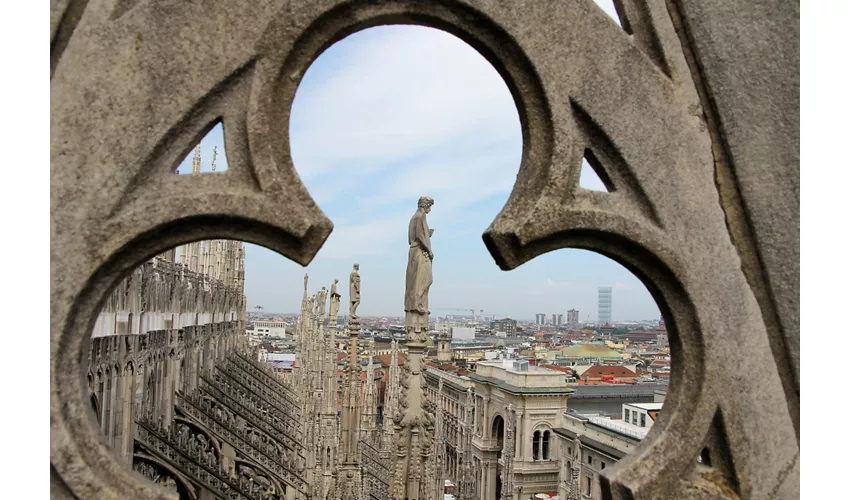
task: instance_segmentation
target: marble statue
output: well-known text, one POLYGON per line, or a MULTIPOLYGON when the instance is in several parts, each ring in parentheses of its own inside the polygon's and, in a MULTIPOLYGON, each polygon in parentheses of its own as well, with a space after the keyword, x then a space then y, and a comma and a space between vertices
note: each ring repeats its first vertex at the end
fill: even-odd
POLYGON ((318 295, 319 299, 319 317, 324 319, 326 309, 325 308, 327 304, 327 291, 326 287, 322 287, 318 295))
POLYGON ((408 230, 409 250, 406 274, 404 308, 406 315, 406 325, 427 326, 429 312, 428 307, 428 299, 429 289, 433 280, 432 269, 433 253, 431 245, 431 237, 434 231, 428 227, 426 215, 430 212, 434 200, 427 197, 421 197, 418 201, 418 208, 410 221, 408 230))
POLYGON ((329 317, 334 321, 338 314, 341 295, 337 291, 337 285, 339 280, 336 278, 331 286, 330 293, 330 310, 329 317))
POLYGON ((356 310, 360 303, 360 287, 359 264, 355 263, 353 266, 353 270, 350 275, 350 305, 349 314, 350 318, 357 318, 356 310))

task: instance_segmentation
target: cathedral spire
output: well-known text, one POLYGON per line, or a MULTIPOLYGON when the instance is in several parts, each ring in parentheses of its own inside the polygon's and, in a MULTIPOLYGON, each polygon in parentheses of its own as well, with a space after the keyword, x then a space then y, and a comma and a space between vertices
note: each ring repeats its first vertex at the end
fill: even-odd
POLYGON ((201 147, 200 142, 196 147, 193 159, 192 168, 192 174, 199 174, 201 170, 201 147))
POLYGON ((360 286, 359 265, 354 263, 354 269, 350 276, 349 321, 349 332, 348 361, 345 373, 341 426, 341 458, 337 476, 336 494, 340 500, 360 500, 363 496, 363 489, 360 465, 360 397, 362 370, 360 366, 358 350, 358 338, 360 331, 360 319, 355 312, 360 302, 360 286))
POLYGON ((374 374, 373 359, 370 355, 368 366, 367 364, 366 384, 364 390, 361 431, 362 434, 361 441, 365 439, 372 445, 375 440, 375 434, 377 427, 377 403, 375 381, 374 374))
POLYGON ((382 432, 381 452, 384 457, 388 459, 393 445, 393 438, 395 431, 395 424, 394 420, 399 408, 399 389, 400 377, 398 363, 398 354, 397 341, 393 340, 391 343, 391 358, 385 385, 385 389, 383 409, 382 432))
POLYGON ((215 145, 213 148, 212 157, 211 168, 212 172, 216 172, 216 165, 217 149, 215 145))
POLYGON ((411 219, 408 228, 409 249, 405 285, 404 303, 407 355, 404 365, 404 374, 401 383, 401 415, 395 415, 397 433, 388 495, 394 500, 432 500, 436 493, 432 491, 436 473, 432 456, 434 449, 434 405, 426 399, 424 389, 426 385, 423 374, 426 369, 423 359, 429 334, 429 290, 433 281, 432 262, 434 257, 431 240, 434 231, 428 227, 427 215, 435 201, 428 197, 421 197, 418 202, 417 210, 411 219))

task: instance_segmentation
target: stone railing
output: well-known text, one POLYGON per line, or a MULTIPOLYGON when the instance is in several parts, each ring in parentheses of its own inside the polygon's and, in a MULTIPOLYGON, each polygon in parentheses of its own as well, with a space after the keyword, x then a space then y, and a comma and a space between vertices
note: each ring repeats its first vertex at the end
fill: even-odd
POLYGON ((292 404, 290 400, 281 397, 279 392, 271 389, 267 386, 257 382, 256 378, 237 367, 235 363, 226 359, 220 366, 221 371, 228 377, 242 386, 247 390, 257 394, 265 401, 276 407, 283 417, 299 422, 301 417, 301 408, 292 404))
POLYGON ((388 498, 389 480, 389 469, 388 465, 381 457, 379 451, 366 442, 360 443, 363 486, 365 495, 370 498, 381 500, 388 498))
POLYGON ((305 494, 310 487, 303 478, 296 472, 299 468, 303 469, 304 459, 295 452, 281 452, 279 448, 273 444, 259 440, 255 434, 249 434, 246 430, 227 424, 213 412, 208 400, 202 399, 196 391, 189 395, 177 395, 182 402, 178 407, 187 415, 201 423, 222 439, 227 441, 243 454, 263 466, 276 475, 284 482, 305 494))
POLYGON ((237 353, 239 358, 237 361, 241 361, 255 368, 261 372, 264 373, 269 383, 273 386, 282 388, 284 394, 288 397, 297 399, 297 389, 291 382, 281 380, 274 372, 266 362, 261 362, 254 357, 249 356, 244 353, 237 353))
POLYGON ((206 377, 202 377, 202 391, 207 393, 215 399, 223 403, 236 412, 241 414, 243 418, 253 426, 261 430, 289 449, 294 450, 303 457, 304 443, 294 439, 289 435, 280 430, 282 423, 276 416, 272 419, 256 410, 256 406, 254 402, 228 387, 219 387, 206 377))
POLYGON ((230 500, 249 499, 263 499, 263 491, 258 491, 257 486, 230 476, 223 470, 219 460, 211 455, 202 456, 197 448, 193 449, 188 445, 182 444, 172 430, 164 427, 160 424, 144 420, 137 420, 135 438, 139 442, 144 445, 146 449, 190 477, 194 481, 215 493, 218 497, 230 500))
POLYGON ((239 352, 233 352, 228 358, 236 363, 243 370, 256 377, 258 381, 262 382, 274 392, 280 394, 290 404, 298 407, 298 397, 296 391, 288 385, 283 383, 271 370, 266 363, 262 363, 239 352))
POLYGON ((232 374, 229 374, 218 368, 213 374, 213 380, 219 388, 226 390, 230 393, 244 397, 249 404, 253 403, 253 408, 257 411, 263 414, 267 414, 284 433, 292 439, 300 442, 302 437, 300 427, 302 423, 299 412, 296 416, 291 415, 285 410, 272 403, 262 395, 258 394, 247 387, 245 382, 249 382, 243 378, 241 382, 236 380, 232 374))

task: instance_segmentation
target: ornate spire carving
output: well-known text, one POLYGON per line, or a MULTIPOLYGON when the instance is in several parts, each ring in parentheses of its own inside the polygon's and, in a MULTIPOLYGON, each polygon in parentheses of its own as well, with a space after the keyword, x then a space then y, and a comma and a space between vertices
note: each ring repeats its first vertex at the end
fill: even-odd
POLYGON ((341 500, 362 500, 363 492, 362 478, 360 466, 360 404, 362 371, 359 363, 358 344, 358 338, 360 331, 360 321, 356 314, 356 309, 360 301, 360 286, 359 265, 355 264, 350 277, 350 288, 351 294, 349 312, 349 344, 348 361, 345 373, 341 428, 341 464, 338 470, 336 492, 341 500))
POLYGON ((371 355, 367 367, 366 384, 364 390, 361 430, 361 441, 365 440, 371 444, 375 444, 377 425, 377 402, 373 362, 371 355))
MULTIPOLYGON (((326 493, 320 498, 334 498, 330 495, 335 495, 335 488, 338 460, 337 455, 338 441, 337 396, 337 364, 335 344, 336 326, 336 317, 332 312, 328 329, 324 332, 322 350, 324 359, 323 366, 323 406, 320 425, 321 429, 321 457, 319 461, 322 471, 322 491, 326 493)), ((334 311, 339 302, 339 294, 335 293, 335 283, 331 286, 330 310, 334 311)))
POLYGON ((390 486, 390 497, 396 500, 425 500, 433 497, 433 477, 435 473, 431 456, 433 449, 434 414, 432 406, 425 401, 424 390, 426 384, 423 374, 424 367, 423 359, 429 328, 428 294, 432 281, 432 261, 434 256, 430 241, 433 231, 428 226, 426 217, 434 202, 430 197, 420 197, 417 210, 410 221, 408 229, 409 248, 404 303, 408 353, 404 368, 404 378, 402 382, 402 415, 395 415, 397 440, 393 461, 393 469, 390 486))
POLYGON ((200 142, 196 148, 194 153, 192 167, 192 174, 199 174, 201 170, 201 147, 200 142))
POLYGON ((393 446, 395 431, 395 418, 399 411, 400 377, 398 362, 398 348, 397 341, 393 340, 391 343, 391 360, 388 370, 387 381, 385 387, 381 451, 382 457, 389 458, 393 446))

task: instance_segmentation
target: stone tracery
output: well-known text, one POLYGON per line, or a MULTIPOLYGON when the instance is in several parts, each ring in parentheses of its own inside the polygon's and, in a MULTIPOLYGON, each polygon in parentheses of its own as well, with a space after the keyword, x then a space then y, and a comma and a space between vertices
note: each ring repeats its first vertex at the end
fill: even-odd
MULTIPOLYGON (((799 331, 794 276, 777 269, 795 269, 795 209, 780 205, 784 215, 774 217, 763 210, 774 197, 793 199, 798 191, 797 137, 783 129, 765 130, 767 147, 747 148, 753 139, 741 131, 763 123, 794 123, 794 82, 774 68, 788 68, 758 47, 781 45, 793 64, 799 7, 793 3, 770 10, 754 3, 724 12, 725 2, 709 6, 692 0, 621 4, 633 36, 626 37, 586 1, 539 9, 481 0, 462 5, 451 1, 428 7, 401 1, 366 7, 352 4, 333 9, 317 4, 299 5, 298 27, 282 36, 277 28, 280 3, 256 1, 230 23, 218 23, 234 10, 228 4, 207 9, 188 30, 227 25, 234 39, 213 69, 201 49, 142 45, 136 58, 115 58, 135 42, 125 35, 129 24, 153 40, 173 39, 174 24, 158 22, 146 1, 112 16, 63 16, 73 1, 52 5, 51 24, 52 161, 51 182, 51 233, 58 248, 51 256, 51 465, 64 495, 147 498, 157 494, 105 459, 87 422, 76 355, 64 360, 63 353, 82 351, 82 341, 109 286, 145 255, 185 241, 173 227, 199 226, 193 237, 229 236, 263 243, 302 263, 310 261, 332 227, 297 180, 272 131, 280 123, 268 103, 291 99, 300 69, 336 36, 388 15, 417 15, 454 28, 494 60, 514 91, 523 121, 526 149, 514 193, 484 239, 500 266, 511 268, 549 249, 569 245, 601 251, 625 263, 652 286, 682 343, 670 412, 684 418, 662 417, 660 430, 629 466, 605 475, 609 491, 656 497, 691 481, 686 470, 721 408, 734 419, 726 424, 732 446, 751 443, 735 453, 745 497, 776 491, 792 496, 798 485, 799 389, 797 360, 799 331), (585 145, 570 146, 572 133, 586 140, 598 138, 598 130, 610 139, 657 214, 659 225, 649 222, 625 200, 610 198, 597 208, 586 198, 565 207, 562 169, 585 145), (188 180, 178 187, 160 179, 198 131, 221 115, 248 150, 233 150, 232 176, 208 181, 188 180), (736 69, 762 71, 773 91, 751 96, 736 69), (732 377, 754 363, 765 377, 743 383, 733 395, 721 389, 740 379, 732 377), (783 171, 787 185, 753 184, 768 164, 783 171), (669 477, 653 477, 648 462, 663 463, 669 477), (777 43, 750 43, 738 33, 755 33, 777 43), (214 206, 197 202, 192 191, 221 200, 214 206), (728 234, 740 227, 750 228, 759 239, 728 234), (171 99, 160 99, 158 88, 180 88, 171 99), (768 19, 762 28, 748 30, 747 19, 768 19), (149 188, 162 195, 155 202, 137 194, 149 188), (583 112, 596 128, 582 136, 583 112), (96 88, 100 97, 92 102, 82 88, 96 88), (285 64, 293 82, 276 79, 285 64), (729 373, 714 373, 722 358, 729 373), (736 204, 747 208, 746 218, 731 208, 736 204), (78 179, 106 179, 106 183, 79 183, 78 179), (121 109, 146 111, 115 114, 116 102, 121 109), (747 426, 745 418, 772 425, 747 426), (703 108, 696 116, 689 111, 696 102, 703 108), (89 60, 84 72, 73 63, 89 60), (778 105, 759 105, 764 100, 777 100, 778 105), (714 178, 729 180, 719 189, 714 178), (670 436, 685 437, 672 445, 670 436), (174 64, 159 64, 167 56, 174 64)), ((117 309, 131 308, 117 332, 149 331, 146 341, 163 340, 152 334, 175 327, 175 319, 138 312, 166 309, 160 275, 147 272, 125 284, 140 291, 110 296, 117 309)), ((206 283, 188 283, 180 314, 213 306, 206 283)), ((209 350, 204 348, 199 365, 212 368, 209 350)), ((144 374, 153 395, 160 381, 144 374)), ((158 398, 149 400, 150 409, 167 406, 158 398)), ((180 19, 193 5, 185 4, 173 18, 180 19)), ((163 356, 155 364, 174 363, 163 356)), ((102 413, 107 404, 98 393, 102 413)))

